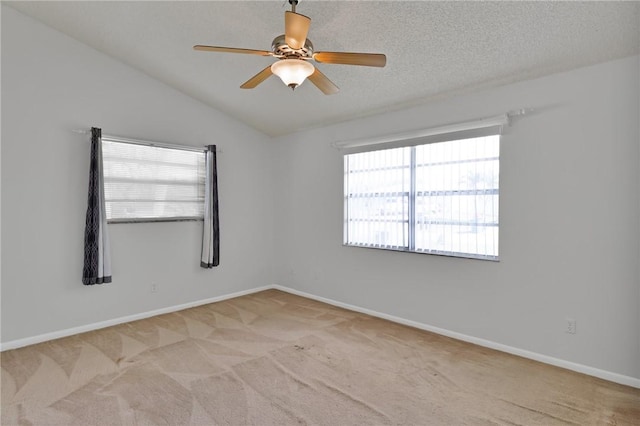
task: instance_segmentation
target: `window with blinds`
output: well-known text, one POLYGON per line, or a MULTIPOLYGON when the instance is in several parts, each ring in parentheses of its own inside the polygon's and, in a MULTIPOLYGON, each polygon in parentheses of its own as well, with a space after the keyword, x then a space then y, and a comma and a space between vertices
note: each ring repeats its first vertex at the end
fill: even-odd
POLYGON ((173 221, 178 220, 202 220, 204 215, 205 158, 204 152, 129 143, 102 138, 104 179, 107 220, 113 222, 173 221))
POLYGON ((345 155, 345 245, 494 260, 498 260, 499 224, 499 135, 485 136, 351 154, 345 155))

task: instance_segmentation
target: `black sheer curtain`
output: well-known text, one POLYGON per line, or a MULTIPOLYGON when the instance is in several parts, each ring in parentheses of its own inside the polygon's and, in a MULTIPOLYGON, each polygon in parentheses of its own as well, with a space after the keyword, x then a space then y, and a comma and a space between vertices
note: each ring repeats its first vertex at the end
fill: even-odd
POLYGON ((216 145, 208 145, 205 154, 206 175, 205 186, 205 203, 203 233, 201 259, 201 267, 206 268, 212 268, 219 265, 219 253, 220 249, 219 226, 218 203, 216 145))
POLYGON ((104 182, 102 154, 101 128, 91 128, 91 149, 89 182, 84 244, 84 263, 82 281, 84 285, 90 285, 108 283, 112 282, 109 239, 107 229, 104 189, 104 182))

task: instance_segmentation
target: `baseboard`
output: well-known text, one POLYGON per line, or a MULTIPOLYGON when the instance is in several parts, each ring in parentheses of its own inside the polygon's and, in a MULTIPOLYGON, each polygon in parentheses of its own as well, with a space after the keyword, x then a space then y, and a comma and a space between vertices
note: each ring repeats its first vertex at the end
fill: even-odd
POLYGON ((514 347, 448 330, 387 314, 330 299, 279 285, 273 285, 272 288, 325 303, 387 320, 438 334, 492 349, 574 371, 602 379, 640 389, 640 379, 588 366, 514 347))
POLYGON ((66 329, 15 340, 6 342, 0 344, 0 351, 10 350, 47 341, 108 327, 124 323, 182 310, 198 306, 230 299, 274 288, 272 285, 260 287, 241 291, 233 293, 176 305, 136 314, 124 316, 118 318, 66 329))
POLYGON ((198 306, 217 302, 271 289, 277 289, 289 293, 326 303, 335 306, 409 326, 507 353, 585 374, 606 380, 640 389, 640 379, 584 365, 483 339, 391 315, 327 298, 279 285, 269 285, 255 288, 154 310, 62 330, 42 334, 35 336, 0 343, 0 351, 9 350, 60 338, 147 318, 154 316, 178 311, 198 306))

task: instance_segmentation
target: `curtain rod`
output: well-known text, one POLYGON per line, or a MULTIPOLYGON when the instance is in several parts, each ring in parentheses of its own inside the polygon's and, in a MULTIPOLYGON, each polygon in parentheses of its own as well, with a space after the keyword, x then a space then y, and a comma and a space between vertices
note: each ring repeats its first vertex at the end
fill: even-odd
POLYGON ((332 146, 339 150, 344 149, 375 145, 399 141, 415 139, 425 137, 476 129, 498 126, 510 125, 511 119, 514 117, 526 115, 534 110, 530 108, 521 108, 523 109, 513 110, 506 113, 495 116, 472 121, 461 122, 435 127, 413 131, 376 137, 363 138, 351 140, 333 142, 332 146))
MULTIPOLYGON (((101 138, 108 140, 125 143, 147 146, 160 147, 160 148, 177 149, 187 151, 200 152, 204 152, 206 147, 200 148, 190 146, 186 145, 170 144, 159 142, 120 137, 119 136, 103 134, 101 138)), ((73 129, 72 132, 80 134, 91 134, 90 130, 77 129, 73 129)), ((223 152, 219 147, 215 150, 218 154, 223 152)))

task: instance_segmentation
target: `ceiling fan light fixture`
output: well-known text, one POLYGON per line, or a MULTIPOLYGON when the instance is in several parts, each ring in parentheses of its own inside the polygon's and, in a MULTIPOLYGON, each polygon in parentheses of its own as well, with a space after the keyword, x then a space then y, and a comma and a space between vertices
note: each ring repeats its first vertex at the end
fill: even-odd
POLYGON ((284 83, 286 85, 294 89, 298 86, 303 83, 305 79, 314 73, 315 67, 310 63, 301 59, 282 59, 271 65, 271 71, 281 79, 284 83))

